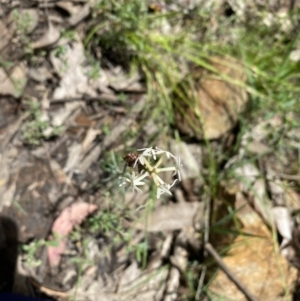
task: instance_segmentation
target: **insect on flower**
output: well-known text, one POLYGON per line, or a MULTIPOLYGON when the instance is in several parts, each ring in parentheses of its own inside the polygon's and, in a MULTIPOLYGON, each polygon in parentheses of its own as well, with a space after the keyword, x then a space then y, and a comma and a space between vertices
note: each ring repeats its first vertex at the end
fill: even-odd
POLYGON ((124 154, 123 158, 127 165, 128 166, 132 168, 135 168, 133 167, 137 166, 138 171, 140 174, 143 169, 143 165, 138 161, 139 155, 138 153, 129 153, 125 155, 124 154))
POLYGON ((141 181, 147 178, 153 181, 157 189, 157 199, 163 194, 167 194, 172 195, 170 189, 173 187, 177 180, 181 181, 180 169, 182 166, 180 159, 175 156, 169 152, 156 147, 151 147, 149 148, 138 149, 140 153, 129 153, 123 156, 123 158, 126 163, 126 165, 132 168, 137 168, 139 174, 141 174, 140 176, 136 176, 134 172, 124 177, 120 177, 120 180, 122 180, 121 186, 128 184, 133 188, 131 189, 141 192, 141 190, 136 186, 144 185, 145 183, 141 181), (164 182, 163 179, 158 175, 163 172, 172 172, 174 176, 178 177, 171 184, 164 182), (173 160, 174 166, 160 167, 163 162, 165 158, 168 162, 173 160))

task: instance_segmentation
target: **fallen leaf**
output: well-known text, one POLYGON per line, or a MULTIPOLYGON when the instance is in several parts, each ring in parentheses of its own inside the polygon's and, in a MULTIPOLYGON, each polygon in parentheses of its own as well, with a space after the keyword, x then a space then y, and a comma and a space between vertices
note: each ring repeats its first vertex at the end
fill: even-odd
POLYGON ((174 254, 175 255, 171 256, 170 260, 173 266, 172 267, 169 274, 166 290, 166 292, 163 300, 166 301, 170 301, 177 300, 178 295, 178 291, 180 283, 180 276, 181 272, 184 273, 187 265, 188 257, 188 253, 185 249, 180 246, 176 246, 174 252, 174 254))
POLYGON ((184 162, 183 166, 181 170, 181 176, 182 180, 198 178, 201 173, 200 169, 201 165, 202 156, 201 152, 201 148, 196 149, 201 153, 197 153, 197 160, 195 157, 193 153, 192 152, 192 146, 187 144, 183 142, 178 143, 177 141, 172 141, 171 147, 171 151, 173 152, 176 157, 184 158, 184 162))
POLYGON ((204 210, 204 203, 190 203, 186 202, 186 203, 171 204, 157 208, 153 212, 147 213, 147 215, 142 216, 137 223, 133 225, 134 228, 153 232, 179 230, 192 225, 196 214, 201 215, 201 210, 204 210))
MULTIPOLYGON (((272 234, 254 210, 247 204, 247 199, 242 199, 239 204, 244 206, 237 214, 238 218, 242 221, 243 225, 240 231, 254 235, 250 236, 239 235, 231 245, 228 253, 223 257, 223 261, 228 267, 247 287, 257 298, 257 300, 270 301, 278 301, 291 300, 282 292, 291 292, 294 284, 297 278, 297 270, 289 265, 286 259, 277 252, 272 234)), ((219 296, 215 299, 230 300, 234 296, 233 300, 238 301, 246 301, 245 297, 229 279, 223 271, 219 270, 216 276, 209 286, 209 289, 213 296, 219 296)))
POLYGON ((272 208, 272 213, 276 227, 281 236, 288 242, 292 239, 292 236, 293 222, 289 212, 288 208, 281 206, 277 206, 272 208))
POLYGON ((83 46, 81 42, 79 42, 79 36, 75 37, 78 41, 63 45, 64 49, 64 53, 58 56, 57 56, 53 50, 50 55, 51 62, 56 72, 61 78, 60 85, 54 90, 53 99, 59 99, 78 97, 84 95, 96 96, 96 92, 94 90, 89 84, 89 80, 84 67, 86 60, 83 46))
POLYGON ((271 148, 266 145, 263 143, 259 141, 251 141, 253 142, 249 142, 249 143, 246 148, 247 148, 247 152, 248 150, 251 154, 262 155, 260 154, 265 154, 271 152, 271 148))
POLYGON ((38 67, 30 68, 28 72, 29 77, 37 82, 44 82, 52 78, 52 75, 45 66, 42 66, 38 67))
MULTIPOLYGON (((209 59, 210 66, 215 69, 220 77, 218 78, 213 74, 200 68, 199 66, 190 71, 190 75, 193 76, 197 84, 186 92, 192 101, 189 103, 181 102, 180 108, 174 107, 174 115, 177 127, 181 133, 200 139, 217 139, 219 138, 234 127, 240 115, 244 110, 249 99, 245 88, 247 77, 245 66, 234 58, 228 56, 224 57, 219 56, 214 56, 209 59), (231 82, 221 78, 224 77, 231 78, 231 82), (199 120, 199 113, 201 117, 199 120)), ((183 92, 175 93, 174 97, 180 101, 180 94, 185 94, 186 89, 182 87, 191 87, 187 81, 183 81, 181 88, 183 92)))
POLYGON ((267 196, 265 180, 260 178, 258 178, 253 185, 253 186, 250 191, 250 198, 249 200, 255 210, 264 220, 266 222, 270 225, 272 224, 272 217, 271 208, 272 204, 270 200, 267 196))
POLYGON ((239 178, 240 186, 240 190, 244 192, 248 193, 250 188, 254 183, 256 179, 257 178, 258 178, 260 174, 259 170, 254 166, 256 165, 249 163, 247 163, 239 167, 237 167, 234 171, 235 176, 238 180, 239 178))
POLYGON ((139 277, 141 275, 141 271, 136 261, 134 260, 126 269, 121 278, 119 281, 119 287, 118 291, 120 292, 128 290, 128 288, 132 288, 132 284, 136 284, 133 282, 136 281, 139 277))
POLYGON ((72 27, 77 25, 78 24, 90 14, 90 4, 88 3, 83 6, 83 7, 78 13, 73 15, 69 18, 68 22, 72 27))
POLYGON ((59 1, 60 2, 56 2, 55 5, 59 8, 63 10, 69 14, 70 15, 72 15, 76 13, 80 10, 81 10, 80 7, 76 6, 71 2, 59 1))
POLYGON ((86 134, 86 135, 83 142, 82 143, 82 152, 85 153, 93 141, 96 137, 98 135, 102 133, 103 132, 99 129, 96 129, 90 128, 86 134))
POLYGON ((76 142, 74 142, 68 149, 68 158, 66 164, 64 168, 64 172, 68 172, 74 169, 75 167, 78 163, 81 157, 82 149, 82 145, 76 142))
POLYGON ((53 26, 51 22, 50 21, 49 26, 47 31, 42 37, 42 38, 37 41, 33 43, 33 48, 36 49, 46 48, 53 45, 54 44, 58 41, 60 37, 60 33, 59 29, 53 26))
POLYGON ((73 101, 75 102, 66 103, 61 109, 57 110, 53 116, 51 121, 51 125, 57 127, 64 125, 66 120, 78 109, 83 105, 83 102, 79 101, 73 101))
POLYGON ((108 77, 109 84, 113 89, 117 91, 136 92, 143 92, 145 88, 139 82, 141 78, 140 74, 136 72, 131 77, 123 72, 122 71, 118 72, 111 72, 107 70, 106 73, 108 77))
POLYGON ((7 72, 4 69, 0 68, 0 95, 10 95, 14 97, 20 97, 22 94, 25 87, 27 83, 26 68, 25 63, 21 62, 12 69, 11 71, 7 72))

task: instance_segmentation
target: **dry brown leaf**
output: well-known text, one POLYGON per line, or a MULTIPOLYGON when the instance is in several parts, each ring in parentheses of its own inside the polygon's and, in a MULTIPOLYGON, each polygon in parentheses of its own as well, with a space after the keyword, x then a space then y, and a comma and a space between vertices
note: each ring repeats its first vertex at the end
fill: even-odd
POLYGON ((71 2, 64 1, 60 1, 54 4, 56 5, 56 6, 65 11, 70 15, 72 15, 76 13, 80 10, 81 10, 80 7, 76 6, 71 2))
POLYGON ((36 49, 46 48, 53 45, 54 44, 59 40, 60 36, 60 30, 52 25, 51 21, 49 24, 49 26, 47 31, 42 37, 42 38, 37 41, 33 43, 33 48, 36 49))
POLYGON ((80 159, 81 159, 82 149, 82 145, 76 142, 74 142, 68 149, 68 158, 64 168, 64 172, 68 172, 74 169, 77 165, 80 159))
MULTIPOLYGON (((259 217, 246 202, 243 209, 238 212, 238 217, 242 222, 244 226, 241 231, 261 237, 239 235, 231 245, 231 248, 227 255, 223 258, 224 262, 228 267, 246 286, 259 300, 268 301, 279 301, 290 300, 289 297, 284 295, 285 289, 290 293, 297 278, 297 270, 289 266, 285 258, 276 252, 275 243, 272 234, 259 217)), ((211 292, 218 296, 222 296, 223 300, 232 300, 233 295, 235 301, 246 301, 245 297, 227 277, 224 272, 218 271, 216 276, 209 288, 211 292)))
POLYGON ((67 172, 72 171, 78 164, 78 163, 82 158, 97 135, 101 133, 102 131, 98 129, 94 129, 90 128, 88 131, 82 144, 75 142, 68 148, 68 158, 63 171, 67 172))
POLYGON ((248 193, 250 189, 250 188, 254 183, 256 179, 257 178, 258 178, 260 174, 259 170, 254 166, 256 165, 249 163, 247 163, 239 167, 237 167, 234 171, 235 177, 239 179, 240 181, 240 188, 242 192, 248 193))
POLYGON ((26 67, 24 62, 22 62, 15 66, 12 70, 12 71, 7 72, 3 69, 0 69, 0 95, 10 95, 14 97, 19 97, 21 96, 26 85, 27 84, 26 67))
POLYGON ((117 91, 136 92, 141 92, 145 90, 145 89, 139 82, 141 78, 140 74, 137 72, 133 74, 133 75, 129 77, 129 75, 124 73, 123 71, 111 72, 107 69, 106 73, 108 77, 109 84, 113 89, 117 91))
POLYGON ((174 254, 171 258, 171 262, 174 266, 171 268, 169 276, 166 290, 165 295, 163 300, 166 301, 170 301, 177 300, 178 290, 180 282, 180 272, 184 272, 185 271, 188 259, 188 252, 183 248, 179 246, 176 246, 175 249, 174 254))
MULTIPOLYGON (((198 83, 188 91, 192 103, 188 104, 182 103, 180 111, 175 105, 174 108, 176 124, 179 130, 184 134, 193 136, 199 139, 218 139, 228 131, 232 129, 237 122, 239 116, 245 108, 248 101, 248 97, 245 86, 247 75, 245 67, 240 62, 233 58, 228 56, 224 57, 219 56, 209 57, 209 64, 218 72, 219 78, 216 75, 202 69, 199 66, 192 69, 190 73, 198 83), (229 82, 222 79, 222 75, 228 77, 233 81, 229 82), (201 115, 201 121, 198 119, 201 115)), ((187 92, 183 89, 183 93, 187 92)))
POLYGON ((250 201, 255 210, 264 220, 266 222, 270 225, 272 224, 272 217, 271 208, 272 204, 267 195, 266 191, 266 187, 264 179, 257 179, 254 184, 250 191, 250 201))
POLYGON ((199 147, 199 151, 197 159, 195 157, 191 150, 192 146, 187 144, 183 142, 178 143, 177 141, 172 141, 171 147, 171 151, 173 152, 175 156, 180 158, 184 158, 184 162, 183 166, 181 170, 181 174, 182 180, 198 178, 201 173, 200 168, 202 159, 201 150, 199 147))
POLYGON ((84 219, 87 216, 98 208, 95 204, 90 204, 80 201, 79 201, 64 209, 57 218, 54 222, 52 228, 52 232, 58 236, 59 241, 59 245, 56 247, 48 246, 47 250, 49 263, 53 266, 57 266, 60 262, 61 256, 65 250, 66 242, 66 236, 72 231, 73 227, 80 224, 84 219))
POLYGON ((38 67, 30 68, 28 72, 29 77, 34 80, 38 82, 44 82, 52 78, 52 75, 45 66, 42 66, 38 67))
POLYGON ((77 111, 78 109, 79 111, 81 106, 82 108, 83 102, 79 101, 73 101, 75 102, 66 103, 64 107, 55 112, 54 116, 52 117, 51 124, 56 127, 64 125, 66 121, 74 112, 74 115, 77 111))
POLYGON ((292 211, 300 210, 300 195, 297 191, 295 188, 295 190, 290 187, 287 187, 286 190, 286 206, 292 211))
POLYGON ((89 84, 89 80, 84 67, 86 60, 82 43, 78 42, 80 37, 76 36, 77 41, 75 41, 70 44, 62 45, 65 49, 65 53, 57 57, 53 51, 50 55, 51 62, 56 72, 61 78, 59 86, 55 89, 53 97, 55 99, 62 99, 66 98, 79 97, 85 94, 92 96, 97 96, 94 90, 89 84))
POLYGON ((121 278, 119 282, 120 288, 119 286, 118 292, 120 292, 132 289, 135 285, 135 282, 141 274, 141 271, 136 261, 134 260, 126 269, 121 278))
POLYGON ((102 133, 103 132, 99 129, 96 129, 90 128, 86 134, 86 135, 83 142, 82 143, 82 152, 85 153, 93 141, 96 137, 98 135, 102 133))
POLYGON ((272 208, 272 213, 275 224, 277 229, 280 234, 284 239, 284 240, 281 245, 284 245, 292 239, 292 236, 293 222, 289 212, 288 208, 281 206, 277 206, 272 208))
POLYGON ((265 144, 259 141, 252 141, 250 142, 249 142, 246 148, 249 153, 259 155, 269 153, 271 150, 272 149, 265 144))
POLYGON ((58 162, 54 160, 50 160, 50 166, 54 176, 58 184, 63 184, 67 182, 68 180, 68 178, 64 171, 62 169, 58 162))
POLYGON ((170 205, 160 207, 149 213, 144 215, 137 223, 133 225, 134 228, 144 230, 151 232, 153 232, 179 230, 189 226, 193 225, 194 219, 196 214, 201 215, 201 211, 204 210, 204 203, 189 203, 185 202, 187 203, 169 204, 170 205))
POLYGON ((5 23, 4 22, 0 20, 0 51, 6 47, 9 43, 9 42, 12 38, 14 34, 14 30, 10 29, 7 28, 5 23))
POLYGON ((83 6, 82 10, 81 8, 77 14, 75 14, 69 18, 68 22, 70 25, 71 26, 76 26, 78 24, 87 17, 90 13, 90 5, 91 4, 87 3, 83 6))
MULTIPOLYGON (((115 97, 115 95, 112 90, 107 86, 109 86, 109 82, 107 74, 106 75, 107 71, 104 69, 102 69, 101 72, 97 78, 93 79, 90 80, 90 83, 94 89, 102 93, 106 93, 109 96, 115 97)), ((92 69, 92 66, 89 66, 87 70, 92 69)))

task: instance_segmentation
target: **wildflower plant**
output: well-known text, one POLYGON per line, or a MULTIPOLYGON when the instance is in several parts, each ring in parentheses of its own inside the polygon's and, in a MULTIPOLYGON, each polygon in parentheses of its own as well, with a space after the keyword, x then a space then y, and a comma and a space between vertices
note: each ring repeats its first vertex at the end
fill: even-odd
POLYGON ((170 190, 175 184, 178 180, 181 181, 180 169, 182 166, 180 159, 175 156, 171 153, 163 150, 157 147, 150 147, 136 150, 141 153, 128 153, 123 157, 126 163, 126 166, 131 167, 133 170, 125 176, 120 177, 121 182, 119 186, 127 185, 131 187, 132 191, 142 192, 139 186, 142 186, 146 184, 144 181, 148 179, 152 180, 157 188, 156 193, 157 199, 163 194, 173 195, 170 190), (163 181, 159 174, 163 172, 173 172, 173 176, 176 176, 176 179, 171 183, 167 183, 163 181), (165 160, 172 160, 174 164, 168 167, 160 167, 165 160))

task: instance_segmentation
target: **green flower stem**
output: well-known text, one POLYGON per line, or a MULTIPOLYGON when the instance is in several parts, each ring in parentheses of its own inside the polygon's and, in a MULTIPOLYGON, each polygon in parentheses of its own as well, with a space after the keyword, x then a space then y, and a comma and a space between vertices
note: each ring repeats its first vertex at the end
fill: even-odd
POLYGON ((157 174, 158 173, 166 171, 176 171, 176 168, 172 166, 173 167, 169 167, 161 168, 156 169, 157 174))

